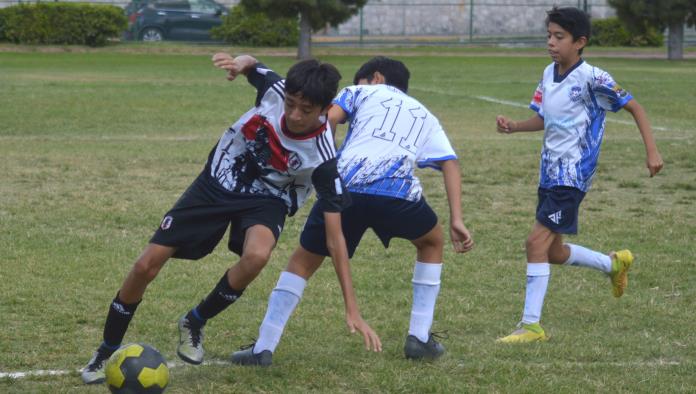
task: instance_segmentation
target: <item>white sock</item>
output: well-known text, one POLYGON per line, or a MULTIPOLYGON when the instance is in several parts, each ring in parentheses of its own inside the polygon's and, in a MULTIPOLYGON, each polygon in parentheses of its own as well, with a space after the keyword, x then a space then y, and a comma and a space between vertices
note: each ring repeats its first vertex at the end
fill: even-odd
POLYGON ((436 300, 440 289, 440 279, 442 267, 442 263, 422 263, 417 261, 415 264, 412 282, 413 286, 413 302, 408 335, 413 335, 423 342, 427 342, 430 333, 430 329, 432 325, 436 300))
POLYGON ((522 321, 525 324, 529 324, 536 323, 540 321, 542 309, 550 275, 550 263, 527 263, 527 279, 525 303, 522 321))
POLYGON ((612 268, 612 263, 611 259, 608 255, 591 250, 582 246, 568 243, 567 245, 571 251, 568 260, 564 263, 573 266, 577 266, 586 267, 599 270, 605 273, 610 273, 612 268))
POLYGON ((269 350, 273 353, 279 342, 286 324, 289 318, 301 299, 306 284, 306 280, 299 276, 290 272, 284 271, 280 276, 276 286, 269 297, 268 308, 263 321, 259 329, 259 336, 252 351, 256 354, 260 353, 265 350, 269 350))

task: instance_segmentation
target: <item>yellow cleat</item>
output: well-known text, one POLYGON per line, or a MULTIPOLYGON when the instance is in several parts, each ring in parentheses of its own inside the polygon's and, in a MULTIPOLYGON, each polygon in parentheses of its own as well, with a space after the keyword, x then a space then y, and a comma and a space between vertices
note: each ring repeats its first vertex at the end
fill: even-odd
POLYGON ((609 275, 612 283, 612 292, 614 297, 621 297, 628 284, 627 273, 634 260, 632 253, 628 250, 621 250, 614 253, 612 257, 612 270, 609 275))
POLYGON ((545 333, 543 329, 538 322, 536 323, 519 325, 519 328, 507 336, 497 339, 496 342, 501 343, 526 343, 547 341, 549 337, 545 333))

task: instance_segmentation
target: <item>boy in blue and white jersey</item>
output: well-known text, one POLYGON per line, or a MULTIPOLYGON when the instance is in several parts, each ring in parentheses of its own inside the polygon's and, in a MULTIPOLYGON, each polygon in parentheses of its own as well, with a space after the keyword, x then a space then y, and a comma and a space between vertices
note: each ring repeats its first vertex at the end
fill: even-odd
MULTIPOLYGON (((329 122, 333 129, 336 123, 350 122, 349 131, 338 153, 338 170, 351 196, 352 204, 342 212, 341 223, 349 255, 352 256, 366 230, 371 227, 385 246, 395 237, 410 240, 418 252, 413 275, 413 302, 409 329, 404 349, 406 357, 412 359, 435 359, 444 353, 444 348, 430 331, 433 319, 435 304, 439 291, 443 257, 444 237, 436 215, 422 196, 422 187, 414 173, 415 167, 431 167, 442 171, 450 209, 450 234, 455 252, 468 252, 473 246, 473 240, 461 217, 461 183, 459 166, 455 152, 437 119, 417 100, 407 95, 409 72, 402 62, 378 56, 364 64, 355 75, 354 84, 339 92, 329 113, 329 122)), ((296 249, 270 297, 267 312, 259 330, 259 338, 253 347, 233 354, 233 362, 245 365, 258 365, 263 358, 269 360, 279 341, 287 321, 301 298, 306 282, 329 254, 326 245, 326 226, 319 207, 314 206, 301 233, 300 246, 296 249)), ((378 336, 370 337, 371 331, 363 330, 364 342, 368 350, 381 351, 381 343, 378 336)), ((347 321, 352 333, 356 329, 347 321)))
POLYGON ((621 297, 627 285, 627 272, 633 261, 630 250, 623 250, 606 255, 578 245, 563 243, 563 234, 576 234, 579 205, 590 187, 597 165, 604 129, 606 111, 616 112, 623 108, 632 114, 641 134, 647 153, 646 165, 652 177, 661 170, 663 163, 654 141, 650 125, 644 110, 628 92, 620 87, 608 73, 585 62, 580 55, 590 36, 590 24, 588 16, 577 8, 554 8, 547 13, 548 49, 553 61, 545 70, 529 107, 537 114, 526 121, 514 122, 502 116, 497 116, 497 130, 503 133, 545 130, 541 158, 536 221, 527 239, 527 285, 523 317, 519 329, 498 341, 506 343, 530 342, 548 339, 539 322, 550 273, 550 263, 589 267, 604 272, 611 279, 613 296, 621 297))

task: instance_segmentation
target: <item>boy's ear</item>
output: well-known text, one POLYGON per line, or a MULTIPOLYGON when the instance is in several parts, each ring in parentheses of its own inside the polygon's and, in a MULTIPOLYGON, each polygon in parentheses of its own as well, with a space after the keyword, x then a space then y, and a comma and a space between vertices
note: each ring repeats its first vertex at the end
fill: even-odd
POLYGON ((588 42, 588 40, 586 36, 581 36, 576 40, 574 42, 575 49, 579 51, 581 49, 582 49, 587 46, 588 42))
POLYGON ((386 79, 383 74, 378 71, 375 71, 373 74, 372 81, 371 79, 370 84, 386 84, 386 79))

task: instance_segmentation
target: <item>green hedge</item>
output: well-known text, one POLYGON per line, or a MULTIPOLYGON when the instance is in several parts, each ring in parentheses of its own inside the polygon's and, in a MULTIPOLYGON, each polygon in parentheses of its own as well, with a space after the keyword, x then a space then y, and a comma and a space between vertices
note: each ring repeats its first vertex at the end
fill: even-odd
POLYGON ((296 18, 289 18, 271 19, 263 13, 256 13, 250 12, 240 5, 238 5, 231 9, 227 16, 223 18, 223 24, 215 28, 211 29, 211 36, 216 39, 219 39, 231 44, 243 46, 267 46, 271 47, 290 46, 296 46, 299 40, 299 25, 296 18))
POLYGON ((661 33, 652 28, 648 29, 646 33, 642 34, 635 34, 629 31, 618 18, 610 18, 593 20, 592 25, 592 32, 590 40, 590 45, 601 46, 633 46, 637 47, 646 46, 654 46, 658 47, 663 45, 663 37, 661 33))
POLYGON ((127 20, 121 8, 110 5, 96 5, 76 3, 54 3, 22 4, 0 9, 0 40, 23 44, 72 44, 94 46, 105 46, 110 39, 119 37, 127 26, 127 20))

